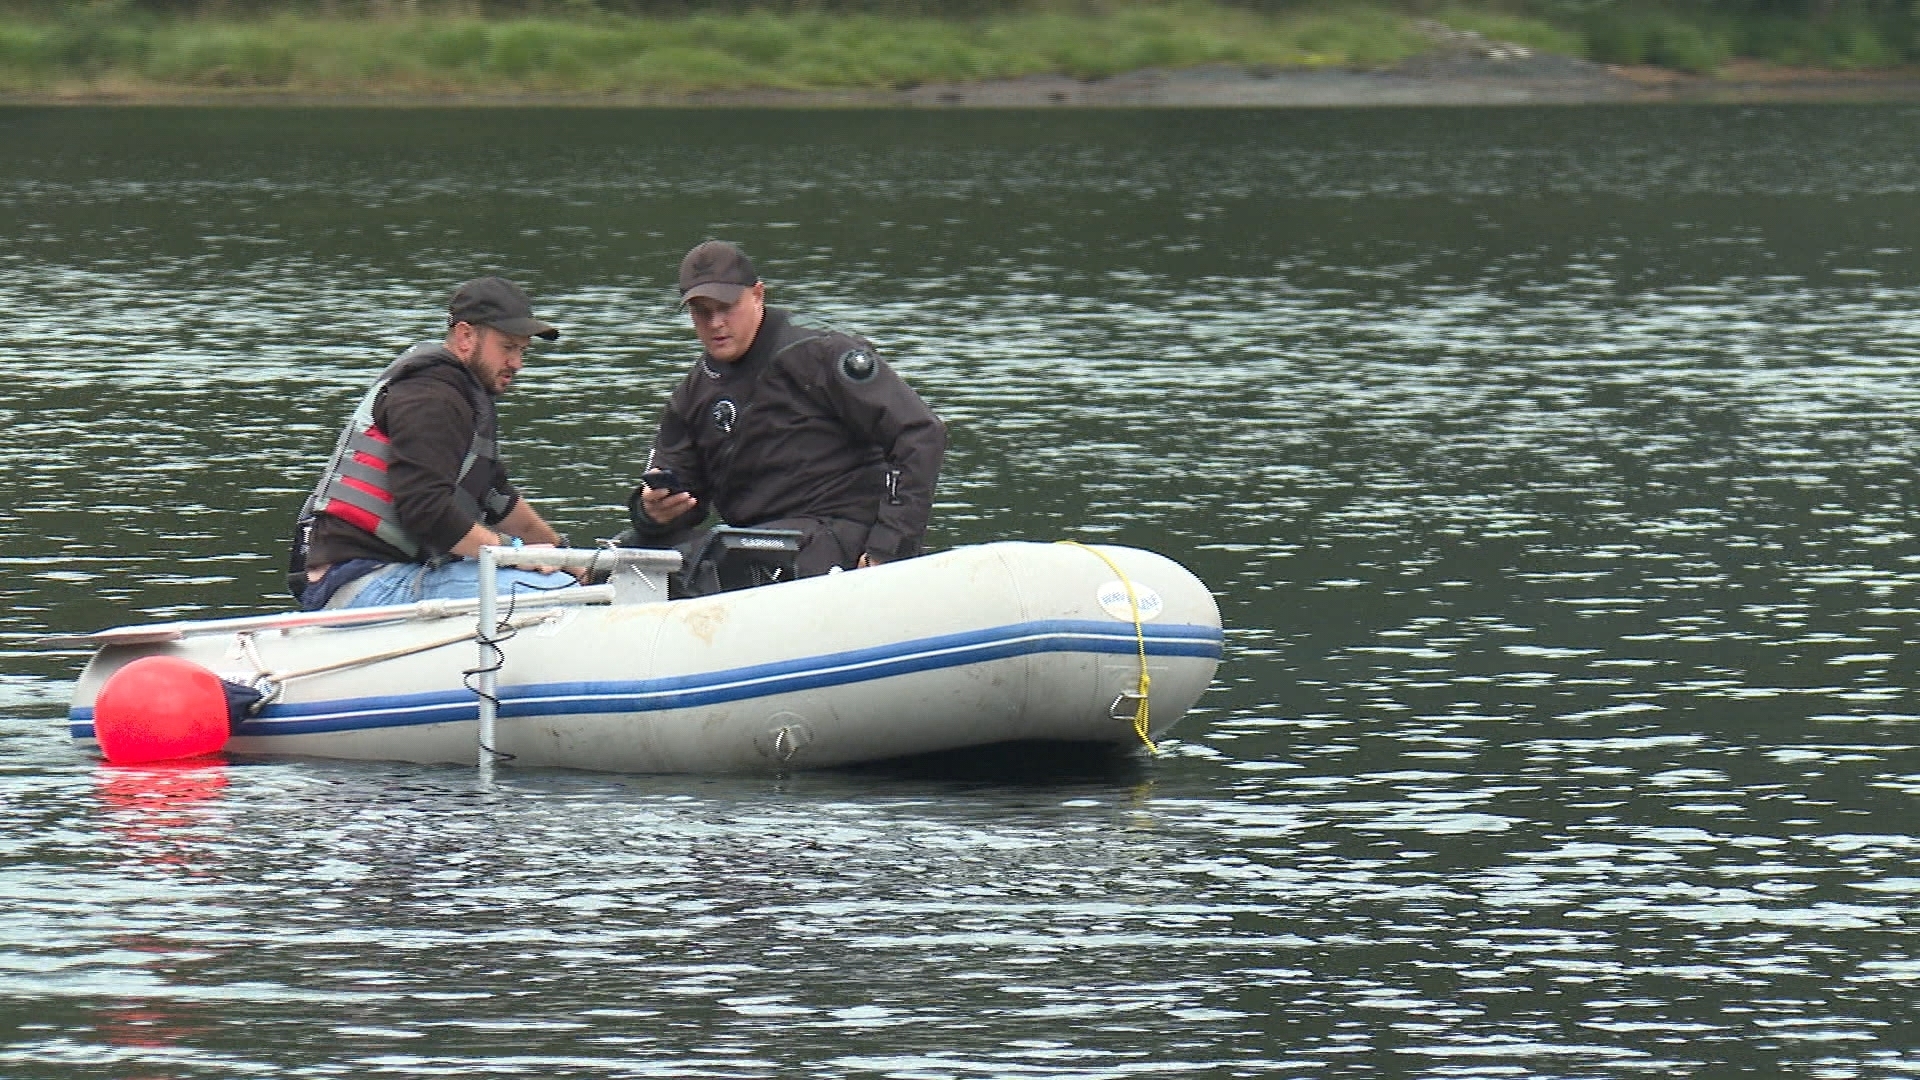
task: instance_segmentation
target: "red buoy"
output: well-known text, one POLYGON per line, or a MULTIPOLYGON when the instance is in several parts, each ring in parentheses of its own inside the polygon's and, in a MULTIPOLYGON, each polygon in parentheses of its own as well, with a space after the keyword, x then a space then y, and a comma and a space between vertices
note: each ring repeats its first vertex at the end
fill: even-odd
POLYGON ((127 764, 191 757, 216 752, 225 746, 229 733, 227 697, 218 676, 187 660, 170 656, 149 656, 134 660, 110 676, 95 699, 93 711, 94 736, 109 762, 127 764))

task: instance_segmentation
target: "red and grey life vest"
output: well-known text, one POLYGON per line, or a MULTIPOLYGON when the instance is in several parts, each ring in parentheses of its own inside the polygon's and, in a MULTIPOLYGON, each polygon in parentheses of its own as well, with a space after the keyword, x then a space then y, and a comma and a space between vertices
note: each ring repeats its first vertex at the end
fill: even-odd
MULTIPOLYGON (((438 363, 460 363, 440 342, 417 344, 388 366, 365 394, 341 434, 324 473, 299 515, 303 525, 316 513, 326 513, 370 533, 419 562, 446 554, 427 550, 422 542, 400 526, 387 473, 393 459, 391 442, 374 420, 374 407, 381 393, 392 383, 438 363)), ((463 380, 475 418, 475 432, 455 481, 454 506, 478 522, 496 520, 512 506, 512 496, 491 487, 492 463, 498 459, 497 422, 492 402, 474 380, 463 380)), ((297 537, 296 559, 304 566, 304 526, 297 537)))

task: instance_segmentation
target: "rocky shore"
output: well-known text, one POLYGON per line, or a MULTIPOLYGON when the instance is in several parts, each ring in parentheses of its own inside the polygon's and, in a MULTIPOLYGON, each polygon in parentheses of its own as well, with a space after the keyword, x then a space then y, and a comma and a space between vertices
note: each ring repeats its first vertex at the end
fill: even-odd
POLYGON ((1779 102, 1920 100, 1920 71, 1857 73, 1806 71, 1737 62, 1713 78, 1654 68, 1621 68, 1534 50, 1428 21, 1420 26, 1434 43, 1434 50, 1383 71, 1307 70, 1246 71, 1222 69, 1139 72, 1116 78, 1087 82, 1055 77, 958 86, 919 87, 896 94, 897 104, 923 106, 1086 106, 1255 107, 1478 105, 1629 102, 1779 102))
POLYGON ((1606 103, 1754 103, 1920 101, 1920 71, 1850 73, 1800 70, 1737 62, 1715 76, 1697 76, 1661 69, 1616 67, 1490 43, 1446 48, 1382 71, 1300 70, 1245 71, 1222 69, 1141 72, 1092 82, 1053 77, 961 85, 919 87, 869 98, 867 103, 927 107, 1043 107, 1047 106, 1282 107, 1501 105, 1606 103))

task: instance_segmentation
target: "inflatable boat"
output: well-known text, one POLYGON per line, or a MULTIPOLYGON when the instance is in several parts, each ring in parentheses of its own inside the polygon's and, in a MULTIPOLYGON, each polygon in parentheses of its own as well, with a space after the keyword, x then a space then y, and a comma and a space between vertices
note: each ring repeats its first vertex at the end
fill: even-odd
MULTIPOLYGON (((639 773, 727 773, 832 768, 1021 741, 1151 746, 1194 706, 1213 678, 1224 645, 1219 611, 1207 587, 1181 565, 1156 553, 1122 546, 1007 541, 968 546, 861 570, 669 600, 665 577, 679 565, 678 552, 624 551, 604 584, 452 601, 123 627, 68 639, 95 648, 76 686, 68 721, 73 739, 98 752, 95 708, 105 692, 140 705, 176 695, 130 684, 135 663, 154 657, 245 691, 246 705, 221 718, 227 753, 568 768, 639 773)), ((575 567, 613 558, 605 550, 547 551, 551 565, 575 567)), ((489 548, 481 564, 531 554, 489 548)))

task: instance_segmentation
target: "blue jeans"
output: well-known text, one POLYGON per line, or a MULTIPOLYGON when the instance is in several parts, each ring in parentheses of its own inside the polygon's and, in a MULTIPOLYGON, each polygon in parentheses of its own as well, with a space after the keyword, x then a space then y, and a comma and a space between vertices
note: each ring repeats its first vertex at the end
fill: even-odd
MULTIPOLYGON (((456 599, 473 598, 479 595, 479 562, 473 559, 459 559, 438 567, 409 563, 389 564, 368 574, 364 585, 342 606, 346 608, 403 604, 429 599, 456 599)), ((503 606, 516 593, 524 594, 529 591, 544 591, 575 586, 575 579, 563 572, 548 574, 516 568, 499 568, 496 572, 497 594, 503 606)))

